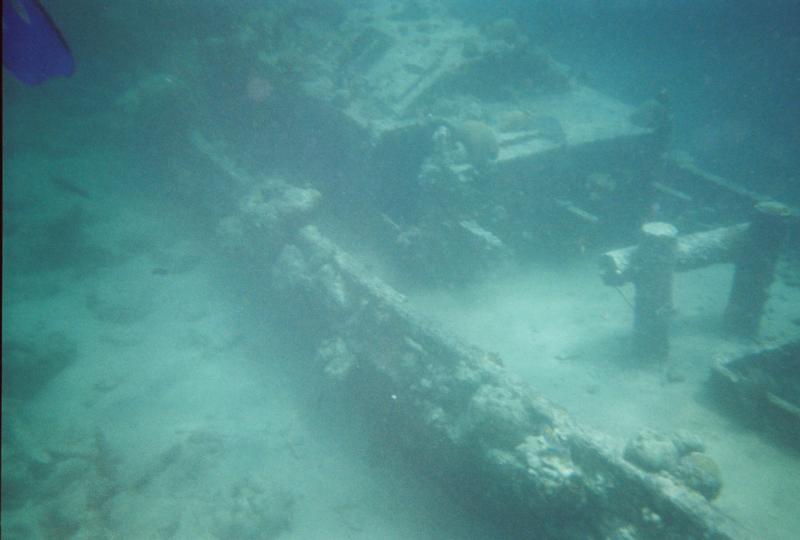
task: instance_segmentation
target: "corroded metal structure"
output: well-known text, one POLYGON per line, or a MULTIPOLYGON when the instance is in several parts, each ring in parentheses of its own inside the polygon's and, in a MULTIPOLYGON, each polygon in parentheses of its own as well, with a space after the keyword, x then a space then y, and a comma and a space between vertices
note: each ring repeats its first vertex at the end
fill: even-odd
POLYGON ((406 306, 404 296, 371 274, 312 225, 296 225, 311 216, 319 195, 279 182, 266 187, 241 171, 210 145, 200 142, 197 147, 226 175, 253 186, 237 213, 236 239, 248 241, 235 247, 250 252, 255 244, 263 250, 268 293, 277 305, 285 306, 279 319, 314 352, 308 359, 310 368, 324 378, 333 390, 349 397, 359 416, 382 442, 398 448, 457 500, 480 513, 513 537, 566 538, 703 538, 734 539, 748 536, 680 476, 638 465, 623 454, 623 443, 577 425, 565 412, 536 393, 504 368, 501 359, 441 332, 406 306), (264 225, 264 214, 272 216, 278 206, 285 220, 264 225), (255 205, 248 203, 267 193, 271 204, 255 205))
POLYGON ((766 432, 788 443, 796 448, 800 447, 800 375, 800 340, 794 340, 786 344, 761 347, 757 350, 736 356, 724 356, 717 359, 714 365, 710 382, 717 391, 730 412, 742 419, 749 427, 766 432))
MULTIPOLYGON (((211 141, 195 135, 194 147, 211 162, 235 196, 218 228, 232 255, 259 263, 266 293, 281 309, 279 321, 309 348, 308 366, 334 390, 351 400, 376 437, 396 447, 463 504, 480 512, 514 537, 565 539, 729 539, 753 537, 709 502, 718 491, 681 470, 655 467, 623 450, 625 443, 582 427, 506 370, 500 358, 445 334, 408 308, 402 294, 355 262, 358 254, 344 251, 325 235, 324 221, 357 231, 359 240, 385 256, 399 282, 450 284, 485 277, 503 263, 581 253, 597 243, 629 242, 657 201, 687 236, 675 238, 675 268, 695 268, 726 257, 747 226, 721 222, 700 221, 695 209, 721 193, 745 209, 756 195, 700 171, 685 159, 663 156, 666 126, 641 121, 646 115, 587 87, 539 48, 509 20, 480 29, 461 23, 436 3, 372 2, 343 9, 336 32, 300 20, 301 33, 276 39, 277 46, 259 57, 276 79, 269 110, 297 122, 257 125, 282 129, 271 158, 283 159, 284 181, 245 172, 258 169, 258 160, 225 151, 224 129, 211 141), (310 133, 323 142, 309 155, 298 151, 310 133), (292 163, 302 170, 304 182, 292 185, 292 163), (730 226, 702 236, 690 234, 712 226, 730 226), (301 58, 290 70, 285 59, 301 58)), ((629 280, 633 248, 606 254, 608 279, 618 284, 629 280)), ((667 440, 669 452, 705 465, 701 444, 682 454, 667 440)), ((270 36, 285 21, 275 16, 262 22, 270 36)))

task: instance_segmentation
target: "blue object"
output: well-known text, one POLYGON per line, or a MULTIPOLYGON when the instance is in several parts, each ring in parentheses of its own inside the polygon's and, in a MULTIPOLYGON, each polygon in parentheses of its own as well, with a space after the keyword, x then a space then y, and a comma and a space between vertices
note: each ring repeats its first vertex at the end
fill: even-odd
POLYGON ((69 76, 74 72, 75 63, 69 48, 59 31, 37 0, 2 0, 3 10, 3 65, 22 82, 31 85, 37 85, 51 78, 61 76, 69 76))

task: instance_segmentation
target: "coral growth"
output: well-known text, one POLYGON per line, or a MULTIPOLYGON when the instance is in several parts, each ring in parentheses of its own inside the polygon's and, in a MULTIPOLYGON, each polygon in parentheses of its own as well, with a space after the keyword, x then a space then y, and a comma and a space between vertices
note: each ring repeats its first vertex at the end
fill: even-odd
POLYGON ((644 470, 655 473, 666 473, 687 487, 698 492, 710 500, 718 496, 723 485, 719 469, 713 459, 703 452, 704 447, 701 441, 691 434, 681 431, 669 436, 645 429, 627 443, 624 454, 625 459, 644 470))

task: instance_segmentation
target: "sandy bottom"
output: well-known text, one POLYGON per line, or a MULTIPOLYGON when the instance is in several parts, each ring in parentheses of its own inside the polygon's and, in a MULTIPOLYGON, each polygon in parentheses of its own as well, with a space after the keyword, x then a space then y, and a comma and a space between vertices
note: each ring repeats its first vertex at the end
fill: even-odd
MULTIPOLYGON (((127 204, 127 210, 96 211, 83 240, 115 253, 112 263, 79 270, 71 263, 51 271, 15 273, 13 263, 4 268, 3 337, 34 344, 58 331, 77 347, 77 358, 30 400, 3 399, 3 480, 18 458, 31 464, 24 488, 4 486, 2 524, 3 539, 104 538, 203 539, 454 539, 475 540, 495 537, 492 531, 476 521, 360 432, 358 425, 327 410, 328 403, 286 366, 295 360, 285 346, 293 337, 267 328, 257 314, 271 306, 247 305, 248 295, 223 281, 200 240, 182 237, 180 218, 127 204)), ((28 241, 12 236, 10 242, 28 241)))
MULTIPOLYGON (((638 366, 629 353, 633 290, 630 285, 617 290, 603 285, 591 260, 568 267, 532 267, 519 274, 456 293, 427 292, 411 300, 417 308, 452 332, 481 347, 499 354, 508 368, 530 383, 536 390, 571 413, 578 422, 620 438, 620 444, 643 428, 667 432, 684 428, 702 437, 708 454, 719 464, 725 485, 715 504, 757 533, 757 538, 790 540, 800 536, 800 455, 741 426, 712 403, 704 387, 715 355, 738 353, 753 345, 726 340, 720 333, 721 317, 732 278, 732 265, 721 265, 679 275, 675 284, 675 314, 671 358, 666 366, 638 366)), ((766 341, 781 341, 800 334, 795 322, 800 314, 800 290, 775 283, 761 333, 766 341)))
MULTIPOLYGON (((3 539, 100 538, 208 539, 489 539, 499 535, 455 505, 364 434, 289 364, 306 362, 291 355, 293 336, 267 326, 259 315, 272 309, 218 268, 227 264, 194 234, 186 217, 117 189, 136 182, 136 168, 122 156, 87 156, 55 163, 33 155, 4 163, 4 182, 13 226, 4 231, 3 339, 38 344, 57 331, 76 347, 75 359, 32 398, 21 401, 3 398, 3 478, 17 459, 28 462, 26 485, 3 492, 2 529, 3 539), (88 178, 89 198, 46 191, 53 188, 43 181, 54 169, 69 177, 88 178)), ((743 345, 724 341, 717 330, 731 276, 729 267, 716 267, 679 276, 674 348, 669 367, 638 367, 627 357, 631 310, 618 291, 603 286, 589 260, 567 268, 533 267, 515 276, 456 293, 428 292, 411 300, 424 314, 474 344, 499 354, 509 368, 585 424, 623 439, 646 427, 667 431, 685 427, 703 437, 726 482, 717 504, 767 540, 797 538, 800 532, 800 458, 721 415, 703 399, 703 387, 713 355, 737 351, 743 345)), ((800 291, 776 284, 765 336, 777 340, 798 334, 800 291)), ((270 277, 254 267, 247 280, 252 286, 270 277)))

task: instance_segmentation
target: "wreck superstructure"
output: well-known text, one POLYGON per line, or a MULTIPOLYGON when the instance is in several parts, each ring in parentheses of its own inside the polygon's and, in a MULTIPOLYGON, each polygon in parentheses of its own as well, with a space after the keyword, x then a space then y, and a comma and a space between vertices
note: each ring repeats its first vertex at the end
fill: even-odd
POLYGON ((338 391, 354 396, 377 429, 375 435, 400 448, 459 500, 516 535, 546 538, 749 538, 754 536, 714 506, 718 477, 700 442, 686 436, 645 435, 627 444, 583 427, 505 368, 500 358, 437 330, 406 305, 403 284, 447 287, 490 278, 499 268, 538 259, 576 257, 599 246, 632 243, 643 221, 670 221, 686 234, 739 223, 719 216, 741 215, 766 198, 698 169, 688 157, 668 153, 671 117, 668 102, 658 97, 636 109, 593 90, 543 50, 509 18, 480 28, 465 24, 437 3, 375 1, 354 3, 318 2, 319 10, 298 1, 255 14, 237 40, 254 60, 252 77, 261 81, 260 91, 249 94, 249 123, 231 121, 214 132, 195 126, 190 137, 195 154, 215 182, 232 187, 220 206, 219 233, 232 256, 259 266, 265 292, 286 310, 277 318, 306 342, 309 366, 338 391), (349 231, 345 236, 386 261, 399 292, 355 262, 359 253, 347 253, 325 234, 331 222, 349 231))

